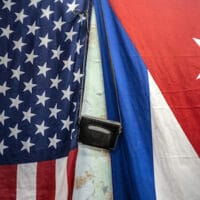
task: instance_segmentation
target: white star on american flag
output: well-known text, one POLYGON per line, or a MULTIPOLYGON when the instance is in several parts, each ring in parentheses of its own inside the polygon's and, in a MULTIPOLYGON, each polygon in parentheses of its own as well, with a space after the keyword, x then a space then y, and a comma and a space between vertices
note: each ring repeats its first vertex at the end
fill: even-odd
POLYGON ((37 4, 42 0, 31 0, 31 1, 28 6, 30 7, 33 6, 37 8, 37 4))
POLYGON ((48 47, 48 43, 52 41, 53 40, 48 38, 48 34, 47 34, 43 37, 39 37, 39 38, 41 41, 39 45, 39 46, 43 46, 43 45, 47 48, 48 47))
POLYGON ((62 140, 58 139, 56 134, 55 133, 54 137, 51 138, 51 137, 48 138, 50 142, 48 147, 52 147, 56 149, 57 147, 57 143, 61 141, 62 140))
POLYGON ((3 0, 4 5, 3 8, 3 9, 7 8, 10 12, 12 7, 12 6, 16 4, 15 2, 12 2, 12 0, 3 0))
POLYGON ((66 37, 67 35, 66 42, 68 40, 72 41, 73 37, 73 36, 77 34, 77 32, 73 31, 73 26, 68 33, 67 31, 66 33, 66 37))
POLYGON ((10 127, 9 130, 11 131, 9 137, 13 137, 12 136, 16 139, 18 138, 18 134, 23 130, 21 130, 18 128, 18 124, 16 124, 14 128, 10 127))
POLYGON ((8 119, 9 119, 9 117, 5 115, 5 111, 1 111, 3 112, 0 114, 0 122, 3 126, 5 124, 5 120, 8 119))
POLYGON ((50 127, 45 126, 45 122, 43 121, 40 125, 36 124, 37 129, 36 134, 37 134, 41 133, 44 137, 45 131, 45 130, 49 128, 50 127))
POLYGON ((67 68, 70 72, 71 68, 71 67, 74 63, 74 61, 72 61, 71 56, 71 54, 68 59, 63 61, 64 62, 64 66, 62 70, 66 69, 67 68))
POLYGON ((28 82, 24 82, 25 87, 23 91, 26 92, 24 91, 29 91, 31 94, 32 92, 33 87, 36 87, 36 84, 33 84, 33 80, 32 79, 28 82))
POLYGON ((3 65, 7 68, 9 62, 13 60, 9 58, 8 59, 8 54, 7 52, 4 56, 0 56, 0 65, 3 65))
POLYGON ((23 103, 21 102, 24 102, 19 99, 19 95, 16 95, 18 96, 14 98, 10 98, 11 103, 12 102, 10 106, 10 108, 15 107, 18 111, 19 107, 19 104, 23 103))
POLYGON ((38 57, 39 56, 34 54, 34 50, 32 50, 31 53, 28 54, 27 52, 26 56, 27 58, 25 62, 28 63, 26 62, 31 62, 33 65, 34 59, 38 57))
POLYGON ((69 85, 68 88, 66 90, 62 90, 63 96, 62 95, 62 100, 66 98, 67 98, 68 101, 70 101, 70 97, 72 93, 73 95, 73 90, 72 92, 69 85))
POLYGON ((40 74, 44 76, 46 79, 46 73, 51 69, 47 67, 47 63, 43 63, 45 64, 41 66, 38 66, 39 70, 39 71, 37 75, 41 75, 40 74))
POLYGON ((80 39, 76 44, 76 50, 77 54, 80 54, 80 49, 85 45, 81 45, 80 43, 80 39))
POLYGON ((36 95, 38 99, 37 104, 36 102, 36 106, 38 104, 43 104, 41 105, 45 106, 45 104, 48 99, 50 99, 50 98, 45 96, 45 92, 44 91, 42 95, 36 95))
POLYGON ((3 85, 0 85, 0 95, 1 93, 5 96, 6 95, 6 91, 10 89, 10 88, 6 86, 6 82, 4 82, 3 85))
POLYGON ((66 128, 69 132, 70 129, 70 125, 74 122, 69 120, 71 119, 68 117, 67 120, 61 120, 63 124, 62 129, 62 130, 66 128))
POLYGON ((35 35, 35 32, 41 27, 37 26, 36 27, 36 22, 35 22, 31 25, 29 25, 27 26, 29 30, 28 30, 27 34, 33 33, 31 34, 35 35))
POLYGON ((24 10, 20 10, 22 11, 18 13, 15 13, 16 17, 15 22, 20 21, 23 25, 23 21, 25 17, 26 17, 28 16, 24 14, 24 10))
POLYGON ((17 49, 21 52, 22 51, 22 47, 26 45, 27 44, 22 42, 22 36, 19 40, 15 41, 13 41, 14 45, 15 45, 13 49, 13 50, 17 49))
POLYGON ((11 69, 13 74, 12 74, 11 78, 16 78, 19 82, 20 79, 20 75, 24 74, 24 72, 20 70, 20 66, 16 69, 11 69))
POLYGON ((74 81, 73 79, 74 82, 78 81, 80 84, 81 79, 84 75, 80 73, 80 68, 78 71, 73 73, 74 77, 74 81))
POLYGON ((0 143, 0 154, 3 155, 4 154, 4 150, 8 148, 8 146, 4 145, 4 141, 3 139, 0 143))
POLYGON ((57 58, 59 60, 60 59, 60 55, 65 51, 61 50, 61 48, 59 45, 58 48, 56 50, 52 50, 53 54, 54 55, 50 58, 52 59, 57 58))
POLYGON ((35 114, 31 112, 31 108, 30 107, 27 111, 23 111, 23 113, 24 117, 23 117, 22 121, 25 120, 27 120, 30 124, 31 122, 31 118, 36 115, 37 114, 35 114))
POLYGON ((5 28, 1 28, 2 33, 1 34, 0 36, 3 37, 4 36, 8 38, 9 39, 11 33, 15 32, 14 31, 10 29, 10 25, 9 25, 5 28))
POLYGON ((21 151, 28 151, 26 152, 30 153, 30 148, 36 144, 30 142, 31 137, 30 139, 29 137, 26 141, 21 141, 21 142, 23 146, 21 149, 21 151))
POLYGON ((75 9, 80 5, 75 3, 77 2, 75 0, 70 4, 71 3, 67 3, 68 8, 67 12, 71 12, 75 11, 75 9))
POLYGON ((54 12, 50 10, 50 6, 49 5, 46 9, 42 9, 42 14, 41 18, 46 17, 48 20, 50 17, 50 15, 54 12))
POLYGON ((63 80, 59 79, 58 74, 55 79, 50 79, 52 83, 50 87, 51 88, 56 87, 54 88, 58 89, 58 84, 63 80))
POLYGON ((62 27, 63 24, 64 26, 65 22, 61 20, 63 19, 60 17, 58 21, 54 21, 54 23, 55 25, 53 30, 59 29, 57 30, 61 31, 62 27))
POLYGON ((58 109, 57 107, 57 103, 53 108, 49 108, 49 109, 51 113, 49 117, 53 117, 57 119, 57 115, 60 111, 61 113, 61 109, 58 109))

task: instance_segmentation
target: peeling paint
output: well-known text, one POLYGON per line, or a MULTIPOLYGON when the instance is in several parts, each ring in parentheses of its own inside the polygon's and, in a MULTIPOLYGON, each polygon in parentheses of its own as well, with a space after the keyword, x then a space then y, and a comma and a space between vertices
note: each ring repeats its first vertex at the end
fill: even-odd
POLYGON ((89 180, 91 180, 94 176, 90 173, 87 171, 85 172, 85 176, 76 177, 75 180, 75 188, 78 189, 85 185, 85 183, 89 180))

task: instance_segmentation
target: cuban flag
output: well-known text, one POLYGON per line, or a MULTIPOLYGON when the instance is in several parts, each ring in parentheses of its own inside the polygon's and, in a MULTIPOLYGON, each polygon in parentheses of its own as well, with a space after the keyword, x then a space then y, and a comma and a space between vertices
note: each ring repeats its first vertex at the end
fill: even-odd
POLYGON ((131 199, 140 200, 200 200, 200 97, 200 0, 150 0, 100 0, 94 0, 95 5, 103 65, 106 99, 109 119, 119 120, 118 103, 120 109, 123 131, 119 139, 116 150, 111 153, 112 165, 113 187, 114 199, 119 200, 131 199), (117 89, 117 101, 115 94, 112 79, 112 72, 115 76, 117 89))

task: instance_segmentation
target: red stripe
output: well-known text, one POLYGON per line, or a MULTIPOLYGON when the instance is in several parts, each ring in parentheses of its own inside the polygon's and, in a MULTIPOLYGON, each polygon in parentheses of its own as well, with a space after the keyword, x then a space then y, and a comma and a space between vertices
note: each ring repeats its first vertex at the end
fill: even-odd
POLYGON ((16 186, 17 170, 17 166, 15 165, 7 165, 5 166, 0 166, 0 200, 15 200, 16 198, 16 186))
POLYGON ((38 163, 37 170, 37 200, 55 200, 55 160, 51 160, 53 161, 47 161, 38 163))
POLYGON ((200 156, 200 107, 199 99, 200 95, 200 80, 196 80, 196 78, 200 72, 200 47, 194 42, 192 38, 200 38, 200 27, 199 23, 200 19, 200 0, 183 0, 179 1, 175 0, 150 0, 152 1, 144 0, 109 0, 113 9, 139 52, 152 75, 179 122, 185 133, 199 156, 200 156))
POLYGON ((78 150, 78 149, 78 148, 71 151, 70 152, 68 158, 67 165, 68 185, 68 200, 71 200, 72 199, 73 189, 74 183, 75 169, 76 161, 78 150))

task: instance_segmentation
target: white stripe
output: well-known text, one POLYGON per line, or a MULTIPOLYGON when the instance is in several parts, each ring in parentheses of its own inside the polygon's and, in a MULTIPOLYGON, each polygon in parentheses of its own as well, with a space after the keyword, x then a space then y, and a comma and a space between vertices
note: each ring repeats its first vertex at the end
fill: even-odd
POLYGON ((56 160, 56 196, 55 200, 67 200, 68 195, 68 191, 67 174, 67 157, 59 159, 56 160))
POLYGON ((149 75, 150 95, 153 139, 154 163, 154 170, 156 186, 156 190, 157 200, 200 200, 200 160, 186 136, 169 107, 160 91, 154 81, 150 74, 149 75))
POLYGON ((37 163, 31 163, 29 164, 19 164, 17 168, 17 189, 16 200, 35 200, 36 198, 36 177, 37 163))

